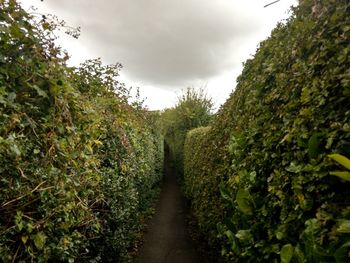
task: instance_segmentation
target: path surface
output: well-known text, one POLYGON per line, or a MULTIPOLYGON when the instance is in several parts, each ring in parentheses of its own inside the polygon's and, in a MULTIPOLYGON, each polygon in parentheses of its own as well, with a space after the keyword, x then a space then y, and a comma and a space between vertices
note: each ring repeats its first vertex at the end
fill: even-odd
POLYGON ((170 167, 168 154, 165 155, 165 170, 164 181, 160 199, 157 205, 155 216, 151 219, 137 262, 142 263, 197 263, 201 262, 193 244, 188 236, 186 229, 186 210, 185 203, 180 191, 180 188, 177 182, 175 174, 172 168, 170 167))

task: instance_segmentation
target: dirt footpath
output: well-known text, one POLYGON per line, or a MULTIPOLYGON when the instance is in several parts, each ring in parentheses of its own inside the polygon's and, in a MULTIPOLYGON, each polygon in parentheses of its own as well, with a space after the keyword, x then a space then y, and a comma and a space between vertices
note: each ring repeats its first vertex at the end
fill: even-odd
POLYGON ((185 203, 176 179, 175 173, 169 164, 169 158, 166 153, 165 160, 165 169, 164 182, 159 202, 156 208, 156 214, 151 220, 145 237, 143 246, 141 248, 137 262, 142 263, 196 263, 202 262, 199 257, 193 244, 188 236, 186 228, 186 212, 185 203))

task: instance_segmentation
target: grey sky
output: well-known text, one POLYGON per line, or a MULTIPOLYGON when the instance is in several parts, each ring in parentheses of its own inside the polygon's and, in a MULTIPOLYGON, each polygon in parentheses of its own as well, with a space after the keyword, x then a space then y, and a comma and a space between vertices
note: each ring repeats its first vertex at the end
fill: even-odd
POLYGON ((38 0, 26 0, 26 5, 33 4, 45 12, 56 14, 70 25, 82 27, 81 38, 77 41, 63 37, 62 44, 73 55, 73 63, 80 62, 87 58, 101 57, 106 64, 120 62, 124 66, 122 77, 127 83, 139 85, 144 94, 149 98, 154 95, 152 108, 161 108, 165 106, 155 102, 165 99, 162 93, 177 90, 192 85, 196 86, 207 84, 210 95, 222 97, 216 99, 221 103, 235 85, 235 79, 241 68, 241 64, 254 52, 258 43, 266 37, 279 19, 286 17, 286 11, 290 5, 294 4, 296 0, 284 0, 268 8, 262 8, 270 0, 145 0, 101 0, 97 1, 89 0, 46 0, 42 3, 38 0), (229 74, 231 74, 231 86, 227 83, 229 74))

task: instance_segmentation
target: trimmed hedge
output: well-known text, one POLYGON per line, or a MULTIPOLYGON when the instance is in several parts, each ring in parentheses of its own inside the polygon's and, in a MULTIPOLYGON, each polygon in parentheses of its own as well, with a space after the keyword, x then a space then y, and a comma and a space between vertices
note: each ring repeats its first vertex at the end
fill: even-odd
POLYGON ((217 222, 221 222, 223 218, 222 215, 224 208, 220 195, 212 195, 213 190, 218 189, 218 185, 220 184, 220 177, 213 177, 211 171, 212 167, 213 149, 213 145, 210 144, 212 127, 199 127, 188 132, 186 138, 184 148, 184 186, 183 188, 185 196, 191 201, 191 207, 194 218, 202 236, 209 237, 209 242, 212 247, 218 246, 217 241, 217 233, 216 228, 217 222), (215 207, 215 209, 208 210, 208 207, 215 207))
POLYGON ((338 262, 348 262, 350 247, 350 189, 347 182, 329 173, 342 167, 328 157, 332 153, 338 153, 346 157, 350 157, 350 12, 350 3, 346 0, 331 0, 319 1, 303 0, 285 24, 279 24, 268 39, 262 42, 254 57, 246 62, 236 89, 218 113, 211 125, 210 130, 190 133, 187 137, 185 159, 194 157, 192 162, 186 162, 186 188, 189 196, 193 198, 193 209, 200 226, 211 242, 220 244, 224 258, 229 262, 338 262))
POLYGON ((77 68, 69 68, 65 63, 67 56, 54 45, 52 32, 58 25, 46 17, 35 19, 24 11, 15 1, 0 1, 0 193, 0 262, 125 262, 130 259, 128 253, 140 231, 142 219, 152 199, 158 190, 157 185, 162 175, 163 141, 158 127, 154 127, 155 119, 159 118, 158 114, 144 111, 138 105, 132 106, 128 104, 129 94, 117 80, 120 65, 102 66, 100 60, 91 60, 77 68))

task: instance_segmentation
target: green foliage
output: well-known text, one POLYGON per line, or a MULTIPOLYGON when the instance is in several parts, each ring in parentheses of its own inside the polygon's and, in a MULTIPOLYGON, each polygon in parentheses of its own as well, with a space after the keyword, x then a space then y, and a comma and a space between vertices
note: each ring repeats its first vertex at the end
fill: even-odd
POLYGON ((52 31, 57 25, 53 22, 49 23, 45 18, 39 20, 26 13, 15 1, 0 1, 0 226, 0 262, 102 262, 124 262, 141 226, 140 221, 157 189, 162 171, 162 137, 155 123, 159 116, 128 104, 129 94, 117 80, 121 65, 103 66, 99 60, 91 60, 77 68, 70 68, 65 64, 66 56, 54 44, 52 31))
MULTIPOLYGON (((222 216, 221 216, 224 206, 221 199, 221 195, 223 197, 226 203, 232 203, 234 199, 229 190, 223 185, 218 192, 218 186, 220 183, 220 178, 216 177, 213 177, 213 174, 209 172, 211 168, 211 160, 216 157, 213 153, 213 149, 211 144, 212 140, 210 136, 212 127, 199 127, 188 132, 185 143, 184 150, 184 191, 187 198, 191 200, 192 210, 202 234, 210 237, 209 242, 213 247, 216 240, 216 228, 217 222, 221 220, 222 216), (208 211, 209 205, 215 207, 215 210, 208 211), (213 195, 213 189, 215 189, 216 195, 213 195)), ((233 232, 225 232, 230 238, 232 233, 233 232)))
POLYGON ((237 206, 241 212, 242 212, 245 214, 251 215, 253 212, 250 195, 248 190, 244 189, 239 189, 237 192, 236 196, 236 200, 237 206))
POLYGON ((350 106, 349 102, 350 78, 349 72, 350 58, 350 3, 345 0, 334 0, 316 1, 306 0, 301 2, 285 25, 280 23, 268 39, 262 42, 254 57, 246 62, 236 89, 218 113, 205 134, 195 131, 189 133, 185 146, 185 174, 188 196, 193 198, 192 207, 202 232, 207 236, 214 249, 221 247, 224 258, 229 262, 349 262, 350 240, 348 225, 350 218, 350 191, 347 182, 330 175, 338 165, 331 158, 346 167, 350 152, 350 106))
POLYGON ((287 244, 283 246, 280 252, 281 262, 282 263, 289 263, 291 260, 293 256, 293 246, 291 244, 287 244))
MULTIPOLYGON (((350 160, 344 156, 339 154, 332 154, 327 156, 340 164, 348 170, 350 170, 350 160)), ((330 174, 333 175, 337 176, 347 181, 350 181, 350 171, 331 171, 330 174)))
POLYGON ((213 105, 211 98, 208 98, 203 88, 201 89, 188 88, 178 99, 178 102, 174 108, 166 109, 162 114, 162 128, 166 143, 169 145, 169 148, 174 160, 176 169, 181 176, 183 173, 183 148, 187 132, 195 127, 205 126, 209 123, 211 116, 211 112, 213 105))

